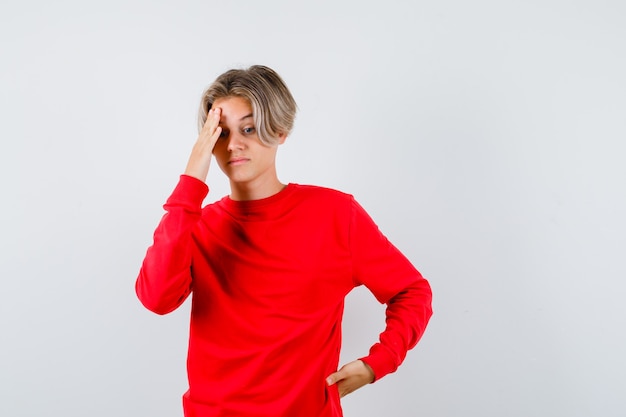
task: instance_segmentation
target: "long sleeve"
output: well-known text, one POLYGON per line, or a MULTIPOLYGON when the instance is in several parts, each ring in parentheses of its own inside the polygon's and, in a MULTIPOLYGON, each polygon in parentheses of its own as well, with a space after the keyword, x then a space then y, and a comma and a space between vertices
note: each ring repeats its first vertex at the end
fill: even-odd
POLYGON ((386 315, 386 328, 380 335, 380 342, 373 345, 370 349, 369 355, 361 359, 373 369, 376 381, 387 374, 395 371, 405 358, 407 351, 413 348, 421 337, 432 314, 431 303, 431 291, 427 281, 423 280, 411 285, 392 298, 387 304, 386 315))
POLYGON ((353 261, 353 274, 356 284, 364 284, 381 303, 387 304, 386 313, 386 327, 380 335, 380 340, 370 348, 369 355, 360 359, 371 367, 377 380, 390 373, 395 371, 405 358, 407 352, 416 345, 424 332, 432 313, 431 303, 432 293, 429 284, 402 253, 388 241, 365 211, 353 200, 350 236, 353 261))
POLYGON ((138 298, 146 308, 158 314, 166 314, 174 310, 183 303, 192 290, 191 264, 192 256, 192 231, 201 216, 201 205, 208 192, 208 187, 201 181, 189 176, 181 175, 179 182, 164 206, 166 212, 154 233, 153 243, 148 249, 138 276, 135 287, 138 298))

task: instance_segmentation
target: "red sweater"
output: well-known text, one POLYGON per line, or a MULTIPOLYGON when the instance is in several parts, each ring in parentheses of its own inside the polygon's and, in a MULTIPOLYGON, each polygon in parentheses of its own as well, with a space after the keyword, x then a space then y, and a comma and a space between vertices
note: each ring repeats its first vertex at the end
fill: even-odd
POLYGON ((276 417, 336 417, 342 415, 337 386, 326 387, 325 378, 337 370, 341 341, 341 324, 345 295, 356 286, 364 284, 381 303, 387 303, 386 328, 363 361, 372 368, 377 380, 395 370, 422 335, 431 314, 431 291, 427 282, 411 264, 380 232, 369 216, 350 195, 324 188, 291 184, 274 196, 256 201, 234 201, 227 197, 201 209, 202 203, 208 192, 207 184, 184 174, 164 207, 167 212, 155 232, 153 245, 149 248, 136 283, 136 294, 147 309, 165 315, 179 306, 193 292, 188 360, 189 389, 183 398, 185 417, 233 416, 276 417))

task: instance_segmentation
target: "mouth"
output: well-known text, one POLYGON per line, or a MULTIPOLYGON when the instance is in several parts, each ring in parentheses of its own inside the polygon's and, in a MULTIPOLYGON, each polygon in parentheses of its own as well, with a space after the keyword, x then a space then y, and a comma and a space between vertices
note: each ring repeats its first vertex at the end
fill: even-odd
POLYGON ((235 166, 243 164, 249 161, 249 159, 248 158, 238 157, 237 158, 233 158, 228 161, 228 165, 235 166))

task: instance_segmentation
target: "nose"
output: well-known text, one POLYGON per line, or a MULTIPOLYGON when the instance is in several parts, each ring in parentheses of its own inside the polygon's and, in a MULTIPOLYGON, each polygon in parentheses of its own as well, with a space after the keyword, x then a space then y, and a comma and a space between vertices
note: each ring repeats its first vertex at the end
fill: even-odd
POLYGON ((239 134, 235 133, 231 133, 231 135, 229 135, 227 148, 229 152, 231 152, 235 150, 241 150, 244 148, 244 144, 243 139, 239 134))

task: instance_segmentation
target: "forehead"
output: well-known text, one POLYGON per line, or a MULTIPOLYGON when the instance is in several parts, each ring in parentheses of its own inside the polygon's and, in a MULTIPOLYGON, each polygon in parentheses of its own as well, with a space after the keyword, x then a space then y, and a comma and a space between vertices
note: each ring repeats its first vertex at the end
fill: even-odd
POLYGON ((214 101, 212 108, 221 108, 221 113, 220 122, 237 122, 250 116, 253 114, 252 108, 248 100, 244 98, 235 96, 227 96, 229 97, 220 98, 214 101))

